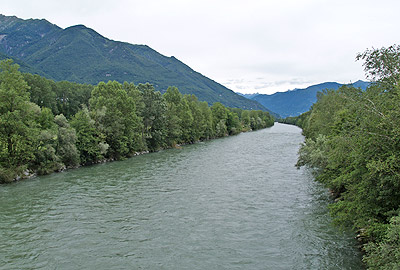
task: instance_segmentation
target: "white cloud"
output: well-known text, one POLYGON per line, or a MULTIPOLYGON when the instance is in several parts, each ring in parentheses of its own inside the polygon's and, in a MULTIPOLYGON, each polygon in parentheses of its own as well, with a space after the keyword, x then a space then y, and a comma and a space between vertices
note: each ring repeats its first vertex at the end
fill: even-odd
POLYGON ((400 2, 393 0, 382 0, 378 2, 371 0, 284 0, 277 1, 267 0, 212 0, 195 1, 189 0, 153 0, 141 1, 137 0, 93 1, 84 0, 54 1, 45 0, 31 1, 16 0, 12 1, 0 0, 3 14, 27 18, 44 18, 62 27, 66 27, 76 24, 83 24, 112 39, 138 44, 146 44, 163 54, 169 56, 173 55, 196 70, 234 90, 270 92, 303 87, 309 84, 330 81, 348 82, 364 78, 361 63, 354 63, 356 54, 374 46, 377 48, 394 44, 399 40, 398 28, 400 17, 397 13, 400 7, 400 2))

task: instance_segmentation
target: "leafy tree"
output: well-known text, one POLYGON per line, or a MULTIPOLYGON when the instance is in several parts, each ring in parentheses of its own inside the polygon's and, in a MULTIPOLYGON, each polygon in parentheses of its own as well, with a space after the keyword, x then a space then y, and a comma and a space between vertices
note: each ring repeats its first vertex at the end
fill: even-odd
POLYGON ((34 158, 35 147, 38 131, 38 126, 35 119, 40 112, 40 108, 29 102, 28 86, 24 80, 21 73, 18 70, 18 65, 13 65, 11 60, 0 61, 0 154, 0 173, 3 172, 0 176, 0 182, 12 179, 15 175, 15 172, 26 169, 26 165, 30 163, 34 158), (15 171, 14 174, 10 174, 10 169, 15 171))
POLYGON ((393 45, 386 48, 384 47, 380 49, 368 49, 364 52, 357 55, 356 59, 365 61, 363 64, 367 77, 373 81, 383 83, 388 91, 399 84, 400 78, 400 45, 393 45))
POLYGON ((166 118, 167 128, 167 146, 174 146, 178 143, 181 143, 182 132, 181 125, 182 120, 180 116, 181 112, 180 110, 182 98, 182 95, 176 87, 169 87, 163 97, 166 102, 167 106, 166 118))
POLYGON ((371 269, 398 269, 399 247, 398 217, 400 202, 400 106, 399 85, 400 73, 399 46, 392 46, 388 48, 368 50, 356 58, 365 60, 364 66, 367 73, 375 82, 365 91, 351 87, 341 87, 337 92, 327 91, 319 95, 318 101, 302 121, 304 133, 307 137, 306 142, 300 149, 299 165, 306 165, 317 168, 317 180, 323 183, 332 190, 337 198, 335 203, 330 206, 331 212, 337 223, 348 225, 363 232, 364 240, 369 241, 365 248, 366 252, 365 261, 371 269))
POLYGON ((54 120, 58 127, 57 144, 56 153, 65 166, 70 167, 75 167, 80 164, 79 155, 76 145, 77 136, 74 128, 70 127, 68 121, 63 114, 56 116, 54 120))
POLYGON ((246 130, 252 129, 251 128, 251 122, 250 115, 250 111, 246 110, 242 112, 241 116, 243 125, 246 130))
POLYGON ((56 95, 57 105, 57 109, 58 113, 63 114, 68 120, 79 111, 82 105, 89 106, 89 99, 91 96, 92 91, 94 87, 91 85, 83 84, 79 84, 66 81, 57 82, 53 85, 56 95))
POLYGON ((132 83, 123 82, 123 89, 127 92, 129 96, 133 98, 135 104, 136 114, 141 117, 145 106, 142 95, 143 90, 147 88, 152 89, 154 92, 154 89, 152 85, 147 83, 145 84, 140 84, 136 86, 132 83))
POLYGON ((45 107, 51 109, 54 114, 58 113, 56 102, 56 94, 54 90, 54 82, 38 75, 28 74, 30 73, 24 73, 23 76, 29 87, 30 101, 40 106, 41 108, 45 107))
POLYGON ((213 119, 213 128, 215 132, 215 136, 217 137, 221 137, 226 136, 228 132, 226 124, 226 122, 228 118, 227 110, 226 109, 221 103, 217 102, 211 106, 211 108, 213 119))
POLYGON ((149 84, 139 84, 138 87, 141 93, 143 104, 144 104, 141 115, 143 120, 143 137, 145 138, 147 147, 151 151, 155 151, 166 146, 166 142, 167 126, 166 119, 167 105, 163 97, 159 91, 155 91, 154 87, 149 84))
POLYGON ((363 259, 363 260, 368 266, 370 270, 387 270, 400 269, 400 216, 396 216, 390 219, 390 224, 388 227, 383 241, 379 243, 370 243, 365 247, 367 254, 363 259))
POLYGON ((102 82, 97 85, 93 91, 89 102, 90 104, 90 108, 93 114, 93 118, 99 131, 105 135, 105 140, 109 147, 107 155, 112 158, 120 159, 128 156, 136 151, 142 151, 145 147, 141 136, 142 132, 142 123, 136 113, 135 102, 132 97, 129 96, 120 83, 111 81, 106 84, 102 82))
POLYGON ((193 129, 192 131, 193 117, 187 99, 182 98, 180 103, 178 107, 178 111, 180 119, 181 119, 180 124, 181 122, 181 135, 180 142, 186 143, 190 143, 194 142, 193 137, 193 129))
POLYGON ((211 139, 214 135, 213 124, 213 120, 211 108, 208 106, 207 102, 200 102, 199 105, 199 109, 202 115, 202 120, 200 123, 201 134, 200 139, 205 140, 211 139))
POLYGON ((105 154, 106 154, 108 149, 108 145, 104 141, 104 135, 102 134, 96 129, 95 122, 91 117, 89 111, 87 107, 83 107, 83 109, 77 112, 70 122, 71 126, 76 130, 77 135, 77 139, 76 143, 78 151, 80 154, 80 160, 83 165, 95 163, 104 159, 105 154))
POLYGON ((226 122, 227 128, 229 135, 233 135, 237 134, 241 132, 241 124, 239 118, 239 116, 234 112, 228 111, 227 114, 227 118, 226 122))
POLYGON ((185 95, 184 98, 188 104, 190 111, 191 116, 192 114, 193 120, 191 121, 191 125, 188 129, 190 130, 189 141, 193 142, 197 141, 204 137, 204 133, 207 128, 206 124, 205 126, 205 121, 204 116, 200 107, 200 103, 195 95, 185 95))
POLYGON ((37 121, 40 127, 40 133, 38 134, 35 153, 35 159, 31 163, 31 169, 35 170, 39 175, 48 174, 52 172, 62 170, 64 167, 64 165, 60 159, 60 157, 56 155, 56 150, 58 142, 58 129, 57 125, 54 121, 54 116, 52 112, 49 108, 42 108, 42 109, 38 118, 37 121))

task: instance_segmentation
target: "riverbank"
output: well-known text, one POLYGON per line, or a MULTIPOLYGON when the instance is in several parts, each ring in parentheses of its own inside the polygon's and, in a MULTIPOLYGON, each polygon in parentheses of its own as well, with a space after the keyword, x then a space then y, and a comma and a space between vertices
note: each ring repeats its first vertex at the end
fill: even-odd
POLYGON ((378 80, 364 90, 348 86, 343 86, 336 91, 328 90, 318 95, 318 100, 312 107, 310 111, 299 116, 287 120, 302 127, 306 139, 299 152, 298 166, 305 166, 313 168, 317 171, 316 180, 337 194, 337 201, 330 205, 330 211, 336 224, 346 227, 351 227, 357 234, 365 254, 363 259, 369 269, 400 269, 400 244, 399 240, 400 222, 400 176, 399 172, 400 166, 399 119, 400 105, 398 64, 399 66, 400 45, 387 48, 369 50, 358 56, 365 60, 366 72, 378 80), (396 72, 386 74, 381 70, 395 70, 396 72), (395 59, 392 61, 386 61, 382 59, 395 59))
POLYGON ((211 105, 198 100, 194 95, 182 95, 176 87, 170 87, 162 94, 149 84, 120 83, 115 81, 101 82, 96 86, 92 86, 62 82, 54 82, 43 77, 20 73, 17 66, 8 60, 0 62, 0 76, 2 80, 1 94, 10 98, 0 100, 0 121, 2 125, 0 132, 1 151, 0 156, 0 182, 8 182, 35 174, 45 175, 57 171, 110 160, 122 160, 142 151, 154 151, 200 140, 222 137, 227 134, 232 135, 248 129, 256 130, 273 125, 274 119, 268 112, 229 108, 218 102, 211 105))
POLYGON ((39 268, 64 270, 73 268, 102 270, 115 268, 128 269, 134 268, 151 269, 264 269, 266 265, 273 269, 330 269, 334 266, 339 269, 361 270, 360 254, 352 234, 346 233, 331 225, 331 220, 326 207, 330 201, 329 192, 315 181, 306 169, 295 169, 298 147, 304 139, 298 127, 276 124, 270 128, 184 146, 180 150, 162 151, 142 155, 119 162, 111 162, 98 166, 89 166, 50 175, 38 177, 33 180, 0 187, 0 211, 3 217, 0 222, 2 237, 0 248, 3 260, 0 269, 35 269, 39 268))
MULTIPOLYGON (((94 163, 72 167, 67 168, 65 166, 59 170, 55 171, 45 174, 38 175, 37 171, 27 170, 24 171, 20 174, 10 181, 1 183, 0 184, 4 184, 16 182, 28 179, 34 178, 34 177, 46 175, 54 173, 61 173, 67 170, 76 169, 83 167, 90 166, 112 162, 117 161, 122 161, 111 158, 109 159, 105 159, 97 161, 94 163)), ((214 140, 220 138, 213 138, 209 139, 199 140, 195 142, 176 144, 171 147, 159 149, 159 150, 151 152, 147 150, 146 151, 136 152, 127 157, 128 159, 131 158, 142 155, 147 154, 153 153, 169 149, 180 149, 185 146, 208 141, 214 140)), ((252 128, 247 130, 243 130, 239 133, 232 135, 227 134, 223 137, 235 136, 242 133, 253 132, 252 128)), ((266 128, 273 127, 271 126, 266 128)))

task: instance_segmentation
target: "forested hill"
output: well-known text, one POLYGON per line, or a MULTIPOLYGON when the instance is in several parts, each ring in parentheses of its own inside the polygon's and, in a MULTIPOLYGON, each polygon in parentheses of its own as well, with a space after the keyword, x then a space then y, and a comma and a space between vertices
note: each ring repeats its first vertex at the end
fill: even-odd
MULTIPOLYGON (((326 89, 331 89, 336 90, 343 85, 339 83, 335 82, 327 82, 319 84, 310 86, 304 89, 296 89, 291 91, 283 92, 278 92, 274 94, 270 95, 263 94, 253 95, 246 95, 247 98, 257 101, 272 111, 278 114, 284 118, 293 116, 297 116, 309 110, 313 104, 317 101, 317 93, 322 91, 326 89)), ((352 84, 352 85, 357 88, 359 87, 364 90, 368 87, 369 83, 362 81, 358 81, 352 84)))
POLYGON ((163 92, 170 86, 175 86, 184 94, 194 94, 202 101, 206 101, 210 104, 220 102, 227 106, 248 109, 265 110, 267 109, 256 101, 249 100, 237 94, 220 84, 195 71, 174 57, 167 57, 162 55, 146 45, 135 45, 111 40, 104 37, 95 31, 82 25, 78 25, 63 29, 45 20, 30 19, 26 20, 8 16, 0 15, 0 53, 13 58, 15 62, 19 63, 22 71, 33 72, 57 81, 64 80, 81 83, 97 84, 98 82, 111 80, 132 82, 136 84, 149 82, 158 90, 163 92))

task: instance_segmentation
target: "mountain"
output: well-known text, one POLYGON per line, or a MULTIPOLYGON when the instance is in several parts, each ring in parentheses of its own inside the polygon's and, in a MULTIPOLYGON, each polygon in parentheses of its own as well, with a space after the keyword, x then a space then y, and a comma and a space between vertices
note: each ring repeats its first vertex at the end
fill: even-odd
POLYGON ((258 93, 248 94, 244 94, 237 92, 236 93, 248 99, 251 99, 256 96, 260 94, 258 93))
POLYGON ((170 86, 177 86, 182 94, 194 94, 201 100, 209 103, 220 102, 229 107, 248 109, 266 110, 266 108, 254 100, 250 100, 235 93, 231 90, 195 71, 174 57, 167 57, 144 45, 136 45, 107 39, 95 31, 82 25, 77 25, 63 29, 45 20, 31 19, 25 20, 12 16, 0 15, 0 54, 13 58, 17 63, 21 63, 22 71, 29 72, 33 71, 38 74, 57 81, 65 80, 82 83, 96 84, 101 81, 115 80, 121 82, 128 81, 136 84, 149 82, 158 90, 163 92, 170 86))
MULTIPOLYGON (((296 89, 291 91, 283 92, 278 92, 272 95, 260 94, 250 97, 253 100, 255 100, 279 115, 284 118, 291 116, 297 116, 309 110, 313 104, 317 101, 317 92, 320 92, 326 89, 331 89, 336 90, 344 84, 333 82, 326 82, 319 84, 310 86, 304 89, 296 89)), ((358 81, 352 84, 355 87, 359 87, 365 90, 370 83, 362 81, 358 81)))

